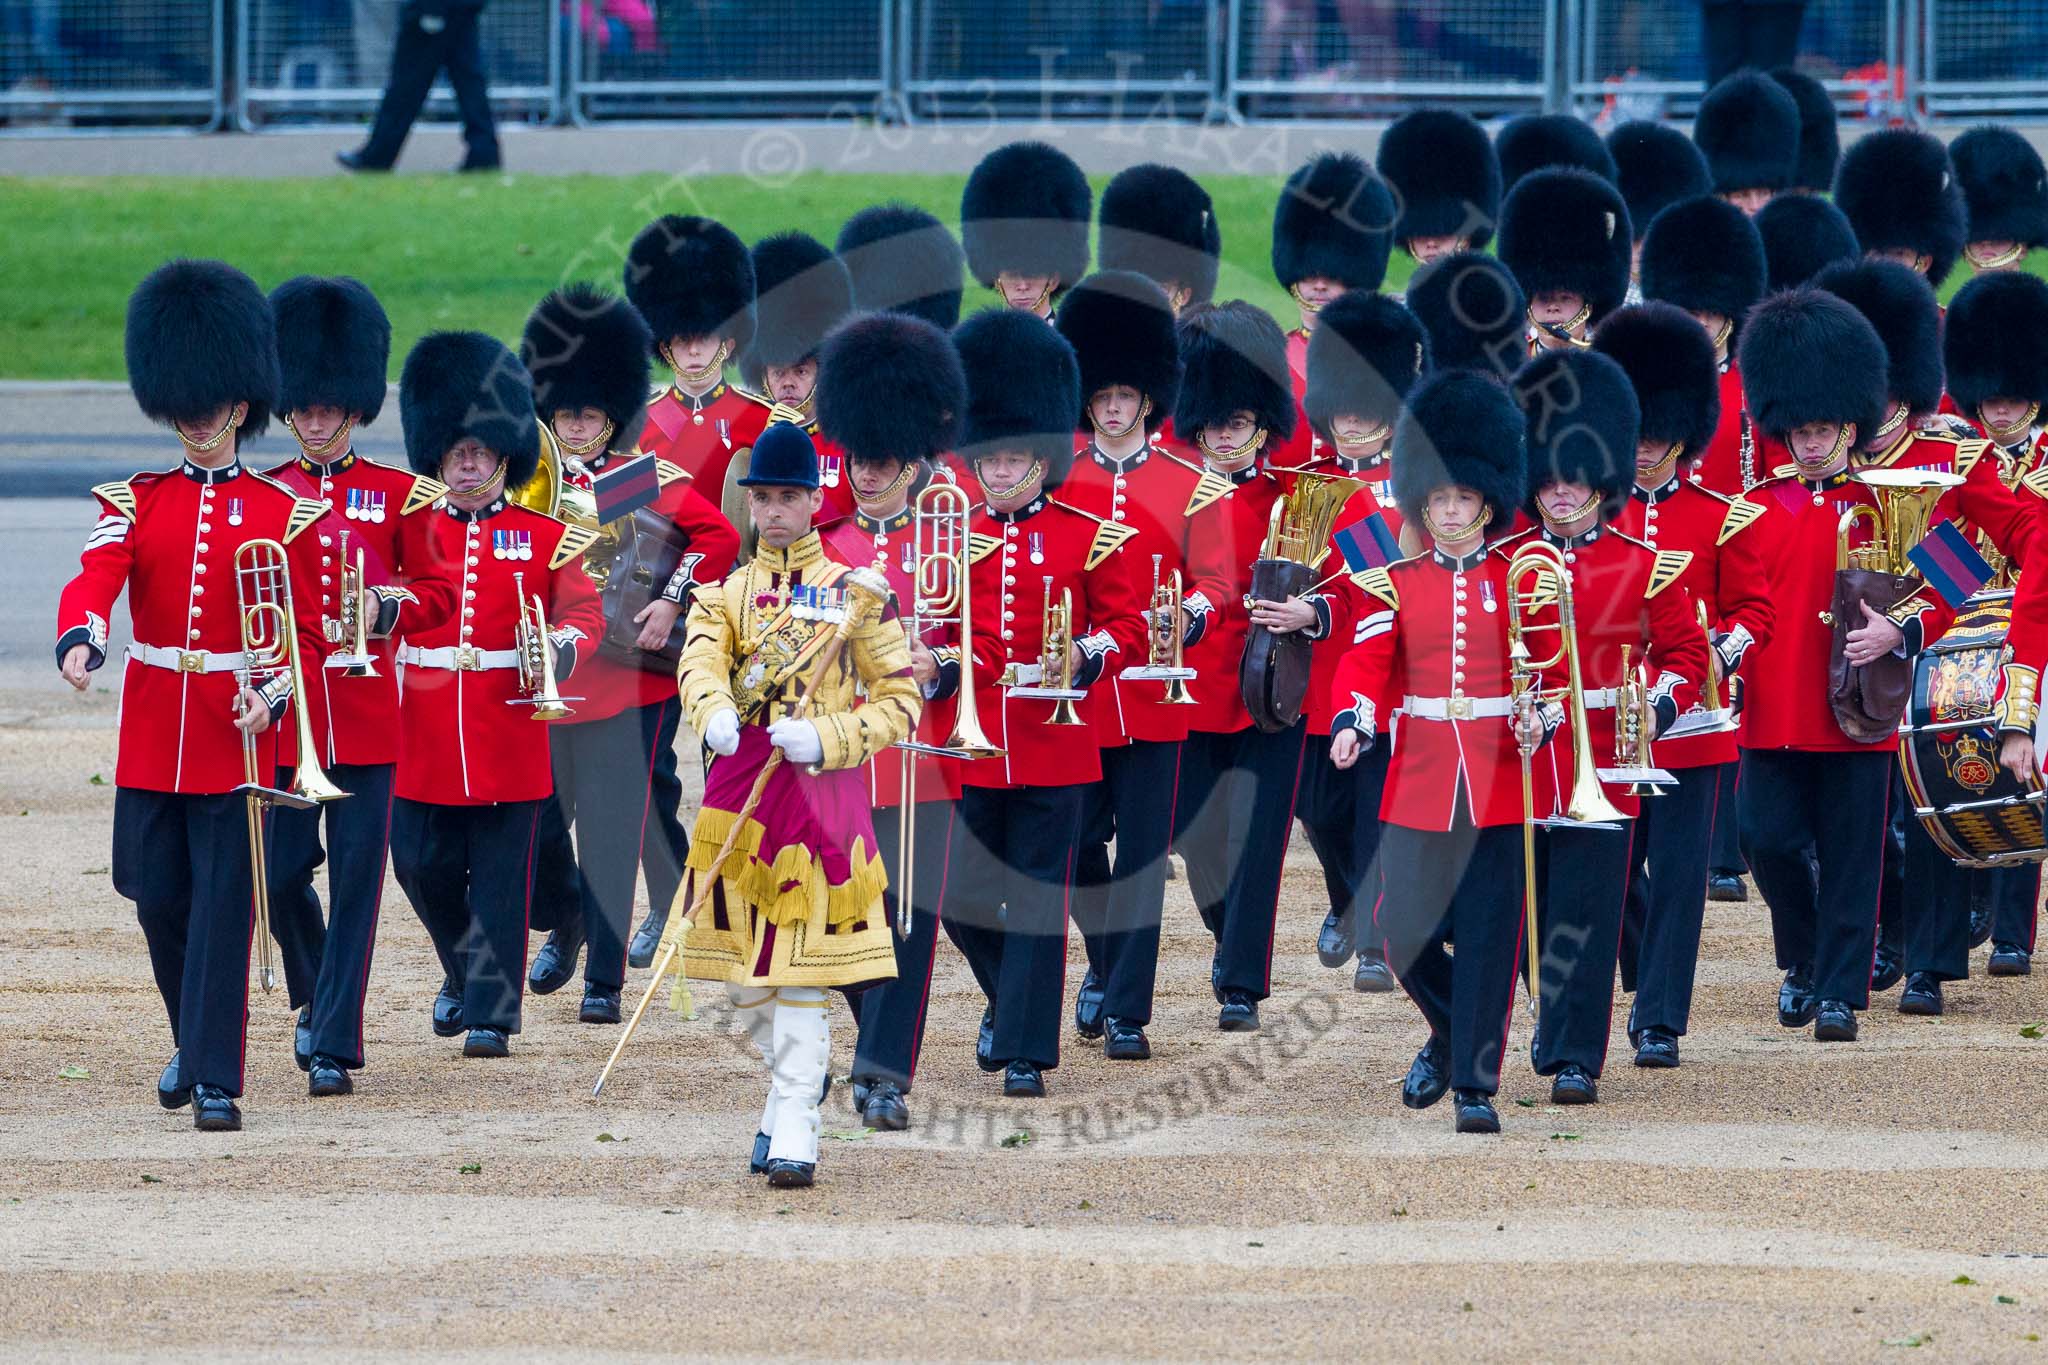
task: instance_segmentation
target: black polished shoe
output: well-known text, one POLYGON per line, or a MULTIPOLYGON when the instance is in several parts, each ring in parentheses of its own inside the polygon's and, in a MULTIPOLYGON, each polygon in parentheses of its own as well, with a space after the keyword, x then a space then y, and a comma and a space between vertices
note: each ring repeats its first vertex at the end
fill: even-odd
POLYGON ((295 1024, 294 1043, 294 1058, 299 1069, 303 1072, 309 1069, 312 1059, 312 1030, 309 1005, 299 1010, 295 1024))
POLYGON ((1993 930, 1993 921, 1991 908, 1987 905, 1973 905, 1970 914, 1970 930, 1968 947, 1973 950, 1990 940, 1993 930))
POLYGON ((1244 991, 1232 990, 1226 992, 1219 1014, 1217 1027, 1223 1032, 1244 1032, 1257 1031, 1260 1026, 1257 1003, 1244 991))
POLYGON ((1747 902, 1748 897, 1746 886, 1739 875, 1726 872, 1716 872, 1709 875, 1707 894, 1710 901, 1729 903, 1747 902))
POLYGON ((1782 983, 1778 999, 1778 1016, 1782 1026, 1790 1028, 1803 1027, 1814 1018, 1816 1003, 1812 986, 1810 965, 1801 963, 1788 970, 1782 983))
POLYGON ((1141 1025, 1111 1016, 1105 1022, 1104 1056, 1110 1060, 1148 1060, 1152 1055, 1148 1039, 1141 1025))
POLYGON ((993 1005, 985 1009, 978 1028, 976 1048, 976 1060, 979 1067, 984 1073, 992 1073, 1004 1069, 1004 1062, 993 1057, 994 1033, 993 1005))
POLYGON ((1585 1105, 1598 1103, 1597 1083, 1594 1077, 1581 1066, 1571 1064, 1564 1067, 1553 1079, 1551 1094, 1551 1103, 1561 1105, 1585 1105))
POLYGON ((588 985, 587 983, 579 1011, 579 1021, 588 1024, 618 1024, 621 1019, 620 988, 588 985))
POLYGON ((1880 943, 1875 950, 1870 990, 1875 994, 1887 991, 1897 984, 1905 974, 1903 960, 1896 950, 1880 943))
POLYGON ((1478 1091, 1461 1089, 1454 1093, 1454 1129, 1458 1133, 1496 1134, 1500 1132, 1500 1119, 1490 1096, 1478 1091))
POLYGON ((1913 972, 1908 975, 1898 1006, 1900 1014, 1938 1016, 1944 1013, 1940 980, 1931 972, 1913 972))
POLYGON ((464 1031, 464 1018, 462 988, 450 978, 444 976, 444 981, 433 1003, 432 1012, 432 1027, 435 1034, 441 1037, 454 1037, 464 1031))
POLYGON ((652 907, 629 942, 628 964, 636 969, 650 967, 659 950, 662 935, 665 930, 668 917, 668 907, 652 907))
POLYGON ((868 1098, 877 1082, 874 1078, 855 1076, 850 1078, 852 1107, 856 1113, 864 1110, 868 1098))
POLYGON ((1834 1001, 1823 1001, 1818 1005, 1814 1023, 1814 1036, 1817 1041, 1855 1041, 1858 1036, 1858 1022, 1854 1010, 1844 1002, 1834 1001))
POLYGON ((312 1058, 308 1073, 308 1094, 313 1097, 331 1097, 351 1094, 353 1090, 352 1078, 342 1062, 326 1054, 319 1054, 312 1058))
POLYGON ((1010 1098, 1042 1098, 1046 1091, 1041 1069, 1036 1063, 1022 1059, 1010 1061, 1004 1071, 1003 1094, 1010 1098))
POLYGON ((180 1069, 180 1054, 175 1051, 160 1075, 157 1090, 158 1103, 166 1110, 176 1110, 184 1107, 191 1102, 192 1087, 181 1080, 180 1069))
POLYGON ((375 163, 366 159, 364 152, 360 149, 337 152, 335 160, 344 169, 353 172, 388 173, 392 165, 375 163))
POLYGON ((242 1127, 242 1114, 234 1100, 217 1087, 200 1084, 194 1086, 191 1091, 195 1129, 202 1131, 240 1131, 242 1127))
POLYGON ((1075 1027, 1080 1036, 1091 1040, 1102 1038, 1104 1031, 1102 1013, 1104 994, 1103 983, 1094 968, 1089 967, 1077 992, 1074 1014, 1075 1027))
POLYGON ((1635 1065, 1644 1068, 1676 1068, 1680 1063, 1677 1037, 1665 1028, 1651 1027, 1642 1030, 1636 1041, 1635 1065))
POLYGON ((582 921, 579 916, 572 925, 559 928, 550 933, 540 950, 535 955, 528 975, 528 987, 537 995, 552 994, 566 984, 574 975, 585 935, 582 921))
POLYGON ((768 1161, 766 1171, 769 1186, 776 1188, 801 1188, 814 1186, 815 1180, 815 1163, 797 1161, 785 1158, 779 1158, 768 1161))
POLYGON ((908 1127, 909 1117, 906 1101, 900 1088, 893 1081, 883 1080, 868 1088, 864 1101, 859 1105, 863 1127, 880 1131, 902 1131, 908 1127))
POLYGON ((768 1168, 768 1154, 771 1144, 770 1136, 763 1132, 757 1132, 753 1143, 748 1171, 752 1174, 765 1174, 768 1168))
POLYGON ((1353 989, 1362 993, 1387 993, 1399 989, 1399 984, 1384 958, 1376 950, 1366 950, 1359 953, 1353 981, 1353 989))
POLYGON ((463 1056, 474 1058, 499 1058, 508 1057, 510 1052, 508 1037, 504 1030, 480 1027, 470 1029, 463 1049, 463 1056))
POLYGON ((1409 1068, 1401 1088, 1401 1101, 1404 1106, 1416 1110, 1426 1109, 1440 1100, 1449 1087, 1450 1062, 1448 1043, 1433 1034, 1428 1042, 1419 1050, 1409 1068))
POLYGON ((1212 994, 1219 1005, 1223 1003, 1225 998, 1225 992, 1221 983, 1222 971, 1220 961, 1213 961, 1210 975, 1212 994))
POLYGON ((1989 975, 2005 977, 2030 975, 2030 952, 2018 944, 2010 943, 1997 943, 1989 958, 1987 969, 1989 975))
POLYGON ((1350 960, 1356 950, 1355 917, 1335 908, 1328 912, 1319 930, 1316 948, 1319 961, 1327 968, 1340 968, 1350 960))

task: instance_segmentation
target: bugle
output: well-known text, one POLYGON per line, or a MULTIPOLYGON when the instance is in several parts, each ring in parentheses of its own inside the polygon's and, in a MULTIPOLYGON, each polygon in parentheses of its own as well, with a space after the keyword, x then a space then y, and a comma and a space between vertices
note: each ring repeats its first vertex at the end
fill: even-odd
POLYGON ((539 595, 526 596, 523 586, 523 573, 514 571, 515 591, 518 598, 519 617, 515 632, 519 689, 523 695, 506 700, 508 705, 532 705, 532 719, 540 721, 554 721, 572 716, 575 712, 564 703, 582 698, 565 698, 559 693, 543 604, 539 595))
POLYGON ((365 577, 364 551, 358 546, 351 560, 348 529, 342 528, 340 543, 342 567, 340 578, 341 599, 337 616, 326 623, 329 643, 347 644, 348 649, 329 654, 324 666, 349 678, 375 677, 379 675, 368 647, 368 622, 362 605, 365 577))
POLYGON ((1148 619, 1148 659, 1146 664, 1126 669, 1121 677, 1135 681, 1161 681, 1164 685, 1163 705, 1195 705, 1195 700, 1188 691, 1187 683, 1196 677, 1196 671, 1184 665, 1183 657, 1185 629, 1183 619, 1184 583, 1181 570, 1176 569, 1163 581, 1161 575, 1163 556, 1155 553, 1152 557, 1153 582, 1148 619))
POLYGON ((1046 700, 1054 702, 1052 713, 1045 723, 1057 726, 1079 726, 1085 723, 1078 713, 1075 704, 1086 696, 1085 690, 1074 688, 1072 661, 1072 610, 1070 589, 1062 589, 1056 602, 1053 596, 1053 577, 1045 574, 1039 682, 1034 684, 1007 685, 1010 697, 1046 700))

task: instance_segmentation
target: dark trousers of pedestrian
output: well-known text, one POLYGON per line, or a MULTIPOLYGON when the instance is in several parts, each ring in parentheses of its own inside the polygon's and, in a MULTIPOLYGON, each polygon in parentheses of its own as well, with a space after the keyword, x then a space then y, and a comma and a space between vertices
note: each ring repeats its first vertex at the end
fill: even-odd
POLYGON ((329 872, 327 910, 317 958, 317 980, 311 995, 311 1052, 338 1060, 351 1069, 364 1065, 363 1016, 376 936, 390 830, 394 765, 335 765, 326 766, 327 777, 350 796, 306 809, 276 808, 272 815, 269 867, 273 921, 278 922, 282 907, 291 906, 295 915, 321 924, 321 902, 313 882, 323 860, 329 872))
POLYGON ((1920 819, 1908 815, 1904 825, 1904 874, 1901 903, 1905 969, 1909 973, 1926 972, 1943 981, 1967 979, 1969 968, 1972 871, 1956 864, 1935 842, 1920 819))
POLYGON ((159 994, 167 1013, 184 1083, 210 1085, 236 1097, 243 1089, 253 917, 252 877, 246 797, 237 794, 189 795, 119 787, 115 798, 111 874, 116 892, 135 903, 159 994))
POLYGON ((1735 818, 1740 762, 1730 762, 1716 767, 1716 808, 1721 817, 1716 819, 1713 833, 1710 872, 1716 875, 1742 875, 1748 871, 1741 854, 1738 822, 1735 818))
POLYGON ((1102 1015, 1142 1026, 1151 1022, 1170 842, 1182 748, 1179 742, 1138 741, 1100 751, 1104 780, 1086 787, 1073 891, 1074 917, 1086 940, 1088 958, 1104 989, 1102 1015))
POLYGON ((2036 944, 2038 904, 2040 899, 2041 863, 2031 863, 1980 871, 1974 874, 1982 880, 1991 900, 1992 920, 1991 940, 1994 945, 2014 945, 2031 954, 2036 944))
POLYGON ((1241 991, 1260 1001, 1270 994, 1271 964, 1282 867, 1294 815, 1306 735, 1305 726, 1301 723, 1270 734, 1251 727, 1229 734, 1198 732, 1189 736, 1184 747, 1175 816, 1174 846, 1187 866, 1190 888, 1204 923, 1217 940, 1211 979, 1219 999, 1228 991, 1241 991))
POLYGON ((963 789, 949 850, 949 881, 943 919, 948 935, 965 957, 994 1014, 993 1061, 1026 1060, 1046 1070, 1057 1065, 1064 997, 1068 900, 1085 786, 963 789))
POLYGON ((501 158, 489 103, 479 32, 481 6, 450 6, 437 14, 415 1, 406 5, 400 19, 389 79, 361 156, 365 166, 388 168, 394 164, 428 96, 436 76, 445 70, 456 100, 466 149, 465 167, 495 165, 501 158))
POLYGON ((1664 788, 1661 796, 1643 798, 1633 828, 1630 867, 1624 913, 1621 961, 1623 988, 1636 992, 1628 1026, 1631 1036, 1652 1027, 1683 1036, 1687 1031, 1702 933, 1709 855, 1720 822, 1719 791, 1722 765, 1671 770, 1677 785, 1664 788))
POLYGON ((397 798, 393 803, 391 850, 395 876, 429 934, 446 973, 461 990, 465 1027, 520 1031, 532 870, 540 800, 469 806, 432 804, 397 798))
MULTIPOLYGON (((848 997, 858 1032, 851 1075, 862 1082, 891 1081, 908 1094, 921 1048, 936 952, 937 926, 947 892, 949 849, 957 805, 948 799, 918 802, 913 808, 914 840, 910 933, 894 936, 897 975, 848 997)), ((876 807, 873 816, 876 837, 889 882, 884 901, 893 931, 899 923, 901 881, 899 859, 902 807, 876 807)))
POLYGON ((1524 881, 1520 825, 1475 828, 1461 818, 1448 832, 1422 831, 1391 824, 1382 827, 1378 852, 1387 873, 1370 929, 1401 985, 1423 1015, 1434 1036, 1449 1046, 1453 1088, 1497 1093, 1522 943, 1524 881), (1445 951, 1444 938, 1455 935, 1456 955, 1445 951))
MULTIPOLYGON (((1632 842, 1632 822, 1624 821, 1618 830, 1556 826, 1539 829, 1536 836, 1539 924, 1540 1022, 1531 1052, 1536 1073, 1550 1076, 1575 1063, 1596 1078, 1602 1073, 1609 1043, 1621 925, 1632 842)), ((1466 946, 1461 936, 1455 940, 1460 954, 1466 946)))
POLYGON ((1702 40, 1708 87, 1745 66, 1764 71, 1793 64, 1798 52, 1798 39, 1806 8, 1806 0, 1702 0, 1703 31, 1702 40))
POLYGON ((1828 752, 1744 750, 1738 811, 1744 852, 1758 888, 1769 906, 1778 967, 1811 969, 1816 997, 1864 1010, 1868 1005, 1893 755, 1882 751, 1828 752))

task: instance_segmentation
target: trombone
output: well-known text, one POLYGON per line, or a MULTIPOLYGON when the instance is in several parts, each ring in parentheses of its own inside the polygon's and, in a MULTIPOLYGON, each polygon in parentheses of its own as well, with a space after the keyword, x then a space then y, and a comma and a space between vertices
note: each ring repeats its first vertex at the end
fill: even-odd
POLYGON ((1535 1014, 1539 1003, 1538 912, 1534 833, 1538 826, 1618 829, 1626 817, 1609 801, 1601 787, 1591 745, 1570 573, 1561 551, 1539 537, 1516 549, 1508 564, 1505 587, 1512 697, 1522 781, 1525 933, 1528 941, 1530 1009, 1535 1014), (1566 706, 1566 723, 1571 731, 1572 783, 1563 814, 1539 817, 1535 809, 1532 774, 1534 747, 1523 736, 1523 721, 1543 705, 1562 701, 1566 706), (1529 635, 1555 631, 1559 639, 1551 653, 1539 658, 1530 650, 1529 635), (1562 666, 1567 674, 1564 686, 1545 689, 1541 674, 1562 666), (1556 619, 1540 622, 1529 619, 1538 609, 1556 609, 1556 619))
POLYGON ((335 786, 321 768, 309 719, 284 547, 276 540, 258 539, 243 543, 236 551, 234 565, 242 656, 236 672, 238 714, 241 692, 262 687, 281 675, 288 678, 295 704, 291 706, 299 759, 290 787, 278 789, 259 772, 257 738, 247 730, 240 731, 245 781, 235 791, 245 794, 260 986, 267 993, 275 990, 277 978, 271 932, 263 824, 266 808, 277 805, 306 810, 318 804, 347 797, 349 793, 335 786))
POLYGON ((897 933, 906 939, 911 932, 916 846, 915 810, 919 755, 969 760, 1002 756, 1003 750, 988 739, 980 725, 971 665, 972 620, 968 560, 970 498, 958 485, 933 481, 913 501, 912 540, 915 568, 906 637, 917 644, 928 627, 951 627, 962 648, 958 704, 952 732, 938 745, 924 744, 913 735, 894 746, 903 751, 899 803, 897 933))
POLYGON ((368 624, 361 600, 365 581, 364 552, 359 546, 352 561, 349 554, 349 532, 344 528, 341 532, 341 599, 338 617, 325 623, 329 643, 347 643, 348 649, 329 655, 325 668, 340 670, 343 677, 356 678, 379 676, 367 643, 368 624))
POLYGON ((1169 705, 1196 704, 1186 685, 1197 676, 1195 670, 1185 667, 1183 659, 1184 630, 1182 624, 1184 584, 1181 570, 1177 569, 1163 582, 1161 577, 1162 555, 1155 553, 1152 557, 1153 582, 1148 640, 1148 662, 1144 665, 1126 669, 1121 676, 1126 680, 1139 681, 1157 680, 1164 684, 1163 703, 1169 705))
POLYGON ((559 693, 552 654, 547 641, 547 622, 539 594, 528 596, 523 589, 523 573, 514 571, 515 592, 518 597, 519 618, 515 631, 515 647, 521 695, 507 700, 508 705, 533 705, 532 719, 542 721, 563 719, 575 714, 564 702, 582 698, 564 698, 559 693))

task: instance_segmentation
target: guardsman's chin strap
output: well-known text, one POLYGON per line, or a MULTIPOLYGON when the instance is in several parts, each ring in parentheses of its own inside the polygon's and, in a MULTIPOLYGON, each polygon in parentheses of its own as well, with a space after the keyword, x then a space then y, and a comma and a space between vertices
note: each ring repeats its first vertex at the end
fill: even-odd
POLYGON ((732 348, 730 339, 721 339, 715 354, 706 365, 696 370, 687 370, 677 364, 669 347, 665 342, 662 348, 662 357, 683 385, 693 388, 715 379, 722 371, 732 348))
POLYGON ((338 447, 348 440, 356 419, 354 414, 350 414, 326 440, 316 444, 308 443, 298 430, 292 417, 288 413, 284 418, 284 424, 298 443, 305 458, 314 463, 328 463, 327 457, 338 447))
POLYGON ((182 427, 175 427, 182 442, 189 451, 197 453, 207 453, 219 447, 229 434, 241 426, 246 419, 247 403, 237 403, 231 409, 227 420, 213 435, 200 441, 195 441, 187 437, 182 427))
POLYGON ((615 431, 614 422, 607 416, 600 432, 589 440, 580 444, 569 439, 551 422, 550 428, 557 443, 566 454, 581 458, 605 449, 615 431))

